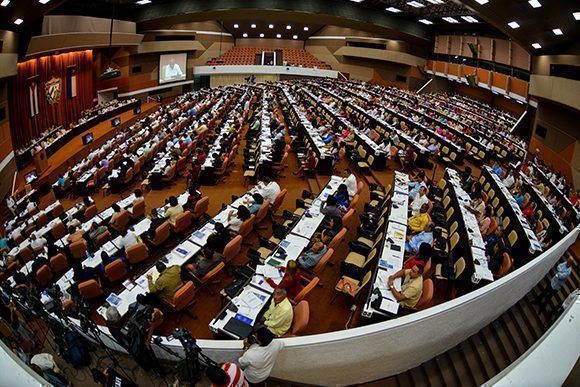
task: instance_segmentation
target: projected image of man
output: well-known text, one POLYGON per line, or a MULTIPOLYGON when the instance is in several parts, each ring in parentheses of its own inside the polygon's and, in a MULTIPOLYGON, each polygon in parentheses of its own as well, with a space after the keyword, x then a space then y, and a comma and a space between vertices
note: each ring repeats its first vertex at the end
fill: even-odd
POLYGON ((176 63, 174 58, 171 58, 169 64, 165 67, 164 78, 166 81, 169 80, 176 80, 185 78, 185 76, 180 67, 179 64, 176 63))

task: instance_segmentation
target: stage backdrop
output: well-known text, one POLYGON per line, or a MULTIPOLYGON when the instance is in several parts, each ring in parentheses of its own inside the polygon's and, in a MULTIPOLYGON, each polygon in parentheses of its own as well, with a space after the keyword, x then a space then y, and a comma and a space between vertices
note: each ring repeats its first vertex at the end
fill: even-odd
POLYGON ((10 104, 10 118, 12 138, 15 150, 22 147, 52 125, 60 125, 67 126, 77 121, 83 110, 92 107, 94 97, 93 54, 91 50, 87 50, 40 57, 18 64, 17 75, 12 81, 10 104))

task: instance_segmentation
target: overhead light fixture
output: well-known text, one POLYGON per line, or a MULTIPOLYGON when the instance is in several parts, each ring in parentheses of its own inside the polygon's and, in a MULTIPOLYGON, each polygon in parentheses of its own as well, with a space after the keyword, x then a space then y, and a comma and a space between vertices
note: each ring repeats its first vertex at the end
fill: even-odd
POLYGON ((9 5, 10 1, 11 0, 3 0, 0 4, 0 6, 5 7, 9 5))
POLYGON ((281 38, 281 34, 277 33, 279 34, 276 34, 276 38, 279 38, 277 39, 281 38))
POLYGON ((141 5, 145 5, 151 3, 151 0, 138 0, 136 3, 136 4, 141 5))
POLYGON ((574 19, 576 20, 580 20, 580 12, 574 12, 573 15, 574 19))
POLYGON ((240 28, 239 27, 239 24, 235 24, 232 26, 236 29, 240 28))
POLYGON ((50 0, 39 0, 39 3, 43 4, 47 4, 50 0))
POLYGON ((459 23, 459 21, 452 17, 443 17, 442 19, 448 22, 449 23, 456 24, 454 23, 459 23))
POLYGON ((286 28, 288 30, 290 30, 292 28, 291 25, 287 25, 286 28))
POLYGON ((461 16, 462 19, 470 23, 478 23, 479 21, 475 18, 471 16, 461 16))
POLYGON ((517 22, 513 21, 509 23, 508 22, 508 26, 512 28, 512 29, 516 29, 520 27, 520 26, 517 22))
POLYGON ((387 11, 394 13, 400 13, 401 11, 401 10, 395 7, 391 7, 393 6, 386 8, 387 11))
POLYGON ((483 5, 487 4, 490 1, 488 0, 475 0, 478 4, 483 5))
POLYGON ((19 18, 18 17, 15 21, 14 19, 14 24, 19 25, 23 23, 23 19, 19 18))
POLYGON ((365 0, 349 0, 356 3, 360 3, 364 1, 365 0))
POLYGON ((273 29, 274 28, 274 24, 269 24, 269 27, 268 25, 269 29, 273 29))
POLYGON ((242 37, 243 36, 245 38, 249 37, 248 36, 248 34, 247 33, 243 33, 242 37))
POLYGON ((256 24, 251 24, 251 28, 254 29, 256 28, 256 24))
POLYGON ((557 28, 552 30, 554 34, 559 36, 562 35, 563 35, 563 31, 561 29, 557 28))
POLYGON ((432 25, 433 23, 433 22, 427 19, 420 19, 419 22, 424 24, 427 25, 432 25))
POLYGON ((305 31, 309 31, 309 27, 308 26, 304 26, 303 30, 305 31))
POLYGON ((543 47, 538 43, 533 43, 532 46, 534 49, 540 49, 543 47))
POLYGON ((407 5, 417 8, 421 8, 425 6, 425 5, 417 1, 416 1, 412 0, 414 1, 409 1, 408 0, 407 5))
POLYGON ((294 40, 298 39, 298 35, 293 35, 293 39, 296 39, 294 40))
POLYGON ((443 4, 445 2, 442 0, 427 0, 429 3, 437 5, 439 4, 443 4))
POLYGON ((260 33, 259 36, 260 38, 264 38, 264 33, 260 33))
POLYGON ((537 0, 530 0, 528 1, 530 5, 534 8, 538 8, 542 6, 542 4, 537 0))

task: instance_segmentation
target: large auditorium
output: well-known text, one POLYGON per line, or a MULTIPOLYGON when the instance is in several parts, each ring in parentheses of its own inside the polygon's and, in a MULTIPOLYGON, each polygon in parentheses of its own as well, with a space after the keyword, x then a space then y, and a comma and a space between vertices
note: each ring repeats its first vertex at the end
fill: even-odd
POLYGON ((580 2, 565 0, 0 0, 0 386, 74 386, 130 387, 137 386, 387 386, 577 386, 580 379, 580 241, 580 2))

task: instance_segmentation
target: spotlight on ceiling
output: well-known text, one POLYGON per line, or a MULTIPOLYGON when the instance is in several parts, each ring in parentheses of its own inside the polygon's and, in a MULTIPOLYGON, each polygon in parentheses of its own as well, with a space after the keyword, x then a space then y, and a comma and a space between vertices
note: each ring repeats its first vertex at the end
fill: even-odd
POLYGON ((408 0, 407 5, 417 8, 421 8, 425 6, 425 5, 417 1, 413 0, 414 1, 409 1, 408 0))
POLYGON ((296 39, 294 40, 298 39, 298 35, 293 35, 293 39, 296 39))
POLYGON ((249 37, 248 36, 248 34, 247 33, 243 33, 242 37, 243 36, 245 38, 249 37))
POLYGON ((433 22, 427 19, 420 19, 419 22, 424 24, 427 25, 432 25, 433 23, 433 22))
POLYGON ((251 28, 254 29, 256 28, 256 24, 251 24, 251 28))
POLYGON ((0 4, 0 6, 5 7, 9 5, 10 1, 11 0, 3 0, 0 4))
POLYGON ((552 30, 554 34, 558 36, 563 35, 563 31, 561 29, 557 28, 552 30))
POLYGON ((528 1, 530 5, 534 8, 538 8, 542 6, 542 4, 537 0, 530 0, 528 1))
POLYGON ((393 6, 386 8, 387 11, 394 13, 400 13, 401 11, 401 10, 395 7, 391 7, 393 6))
POLYGON ((239 27, 239 24, 235 24, 232 26, 236 29, 240 28, 239 27))
POLYGON ((543 47, 538 43, 533 43, 532 46, 534 49, 540 49, 543 47))
POLYGON ((520 27, 519 23, 515 22, 517 21, 513 21, 509 23, 508 22, 508 26, 512 28, 512 29, 516 29, 520 27))
POLYGON ((274 28, 274 24, 269 24, 269 27, 268 25, 269 29, 273 29, 274 28))
POLYGON ((18 17, 15 21, 14 19, 14 24, 19 25, 23 23, 23 19, 19 18, 18 17))
POLYGON ((260 33, 259 36, 260 38, 264 38, 265 34, 264 36, 264 33, 260 33))

